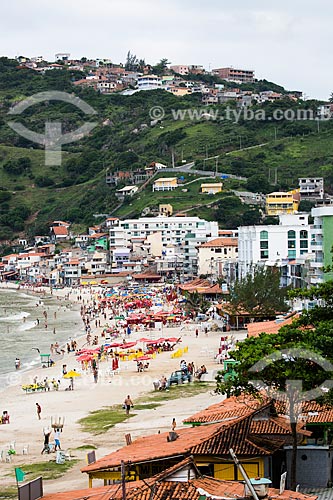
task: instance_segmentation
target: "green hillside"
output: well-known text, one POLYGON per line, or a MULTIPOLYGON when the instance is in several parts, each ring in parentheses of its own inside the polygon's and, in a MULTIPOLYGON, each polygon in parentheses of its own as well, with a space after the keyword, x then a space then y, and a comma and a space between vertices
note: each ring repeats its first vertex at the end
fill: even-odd
MULTIPOLYGON (((174 209, 211 218, 216 218, 224 225, 232 226, 261 218, 256 211, 242 205, 228 190, 232 189, 268 192, 275 189, 296 187, 298 176, 311 175, 324 176, 326 190, 333 193, 333 121, 321 122, 319 131, 316 121, 300 121, 274 120, 272 116, 275 109, 316 109, 318 103, 312 101, 295 103, 289 99, 261 106, 266 114, 265 120, 219 120, 226 110, 227 104, 205 108, 201 104, 201 94, 195 94, 180 98, 164 91, 140 92, 128 97, 119 94, 101 95, 92 90, 74 87, 72 82, 82 77, 80 73, 63 70, 46 71, 44 76, 32 70, 17 67, 17 62, 0 57, 0 240, 9 240, 20 234, 47 234, 49 222, 57 217, 85 225, 98 221, 94 214, 115 213, 120 216, 139 216, 144 208, 154 208, 161 202, 172 202, 174 209), (154 160, 171 166, 173 156, 176 164, 194 161, 196 169, 214 171, 216 166, 215 159, 203 160, 218 155, 218 172, 247 177, 247 182, 227 180, 224 186, 225 192, 214 197, 198 194, 201 181, 190 184, 185 192, 178 188, 176 193, 152 194, 150 185, 117 210, 118 203, 113 190, 105 184, 106 171, 142 169, 154 160), (7 124, 9 120, 19 122, 32 130, 44 134, 46 122, 61 121, 63 133, 74 130, 86 121, 95 121, 99 124, 87 137, 64 146, 61 166, 45 166, 43 148, 16 134, 7 124), (47 90, 58 90, 77 95, 95 109, 97 114, 89 117, 72 105, 55 100, 28 107, 20 116, 7 115, 11 106, 28 96, 47 90), (192 120, 187 116, 181 120, 174 120, 173 112, 178 110, 197 109, 206 111, 206 116, 192 120), (166 114, 161 122, 151 124, 150 109, 160 105, 166 114), (219 112, 218 120, 210 120, 209 113, 219 112), (277 174, 277 185, 272 184, 277 174)), ((178 173, 176 177, 185 176, 184 182, 195 179, 195 175, 178 173)), ((257 82, 258 89, 267 88, 268 82, 257 82)))

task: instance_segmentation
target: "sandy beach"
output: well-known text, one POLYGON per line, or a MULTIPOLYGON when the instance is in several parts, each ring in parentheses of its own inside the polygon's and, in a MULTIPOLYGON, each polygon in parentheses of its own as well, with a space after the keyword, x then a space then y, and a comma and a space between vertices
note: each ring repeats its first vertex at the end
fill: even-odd
MULTIPOLYGON (((124 445, 124 434, 130 432, 133 438, 145 434, 169 429, 174 416, 179 428, 183 418, 222 399, 211 391, 180 400, 171 400, 154 410, 140 410, 138 415, 97 436, 91 435, 82 431, 77 421, 91 411, 115 404, 121 406, 128 393, 135 404, 135 399, 153 390, 153 381, 164 375, 168 377, 172 371, 179 368, 180 358, 172 358, 171 352, 163 352, 151 361, 147 372, 137 373, 135 361, 120 362, 120 374, 111 377, 109 373, 111 366, 111 360, 100 363, 98 383, 94 383, 93 374, 89 371, 74 379, 74 391, 64 390, 70 383, 62 378, 62 365, 67 364, 67 370, 75 369, 80 372, 80 364, 76 361, 74 353, 67 354, 52 367, 48 368, 39 367, 24 373, 18 371, 10 375, 9 385, 1 394, 1 402, 0 411, 7 410, 10 415, 10 425, 0 425, 0 450, 6 450, 11 443, 15 443, 16 454, 11 463, 1 463, 3 474, 0 480, 0 488, 15 484, 14 477, 5 476, 17 466, 28 463, 55 460, 55 454, 41 455, 43 444, 43 428, 50 425, 51 417, 65 417, 65 426, 61 437, 62 449, 71 449, 71 454, 80 459, 79 463, 59 480, 45 482, 44 486, 45 492, 63 491, 87 486, 87 477, 79 471, 85 463, 86 451, 76 449, 84 445, 93 445, 97 447, 96 454, 98 458, 124 445), (59 390, 25 394, 20 385, 30 383, 36 375, 40 381, 47 376, 50 381, 53 377, 62 381, 59 390), (40 404, 42 409, 41 420, 37 418, 36 403, 40 404), (23 449, 28 446, 29 455, 23 455, 23 449)), ((221 366, 213 359, 219 348, 221 332, 210 332, 206 336, 201 330, 197 339, 195 333, 196 324, 189 324, 185 327, 164 327, 163 336, 183 337, 180 347, 188 346, 188 351, 183 358, 197 366, 205 364, 211 378, 221 366)), ((53 296, 62 300, 78 301, 79 291, 66 289, 53 290, 53 296)), ((97 289, 80 291, 81 302, 88 303, 96 297, 97 289)), ((72 336, 81 345, 86 341, 81 326, 72 336)), ((102 329, 109 321, 101 318, 101 325, 98 329, 92 324, 92 336, 101 334, 102 329)), ((131 341, 142 337, 142 331, 131 333, 131 341)), ((149 331, 151 336, 157 338, 161 335, 161 331, 149 331)), ((237 339, 243 338, 245 334, 239 333, 235 335, 237 339)))

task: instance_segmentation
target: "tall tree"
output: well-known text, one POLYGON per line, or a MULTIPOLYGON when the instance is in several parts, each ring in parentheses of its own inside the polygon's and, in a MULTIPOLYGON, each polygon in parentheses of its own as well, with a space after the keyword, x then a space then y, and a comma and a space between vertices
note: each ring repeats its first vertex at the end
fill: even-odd
POLYGON ((280 273, 278 267, 261 267, 255 266, 244 278, 237 280, 231 288, 230 293, 230 303, 235 312, 243 310, 252 311, 261 315, 271 316, 277 313, 288 311, 288 307, 286 301, 287 290, 280 287, 280 273))
POLYGON ((162 58, 152 69, 155 75, 162 75, 166 72, 168 64, 170 64, 170 63, 167 58, 162 58))

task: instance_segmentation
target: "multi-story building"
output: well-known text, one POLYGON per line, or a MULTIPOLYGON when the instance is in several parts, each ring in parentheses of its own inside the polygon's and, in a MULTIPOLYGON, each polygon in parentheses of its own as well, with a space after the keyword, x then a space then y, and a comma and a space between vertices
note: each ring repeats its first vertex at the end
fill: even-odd
POLYGON ((255 74, 253 70, 238 69, 230 67, 221 68, 213 69, 213 74, 214 74, 225 80, 230 81, 245 83, 253 83, 255 80, 255 74))
POLYGON ((170 70, 171 70, 175 73, 181 75, 187 75, 189 72, 189 66, 187 65, 172 65, 174 66, 170 66, 170 70))
POLYGON ((170 244, 180 247, 184 256, 183 262, 188 274, 197 272, 197 257, 198 253, 197 246, 207 241, 218 237, 218 226, 217 222, 210 222, 197 217, 159 216, 157 217, 144 217, 137 219, 129 219, 121 221, 116 221, 110 228, 110 248, 124 247, 133 248, 133 245, 138 245, 141 243, 143 247, 149 241, 150 254, 158 256, 154 248, 160 248, 160 258, 163 251, 170 244), (154 245, 155 238, 158 244, 154 245))
POLYGON ((266 211, 267 215, 274 216, 282 214, 295 214, 298 210, 299 205, 300 201, 300 193, 299 189, 295 189, 288 192, 274 192, 266 195, 266 211))
POLYGON ((238 257, 238 239, 233 237, 219 237, 204 243, 198 247, 198 275, 208 275, 214 278, 223 277, 226 273, 230 263, 236 264, 238 257), (228 263, 228 266, 224 265, 228 263))
POLYGON ((138 89, 139 90, 153 90, 158 89, 162 87, 162 82, 161 78, 155 75, 146 75, 138 77, 137 83, 138 89))
POLYGON ((319 199, 323 199, 324 195, 324 180, 322 177, 300 178, 299 179, 299 183, 300 195, 301 199, 312 199, 314 200, 319 199))
POLYGON ((310 264, 311 269, 310 273, 311 283, 314 284, 326 281, 329 279, 333 279, 333 272, 324 273, 323 267, 332 265, 333 227, 333 206, 323 206, 321 207, 316 207, 311 210, 311 214, 314 218, 314 223, 311 227, 311 246, 314 259, 310 264))
MULTIPOLYGON (((239 277, 244 277, 247 273, 252 271, 254 266, 258 265, 282 267, 286 265, 286 262, 300 258, 310 253, 311 247, 311 227, 308 221, 308 214, 300 214, 291 215, 280 215, 279 220, 279 225, 247 226, 239 227, 238 238, 238 271, 239 277)), ((289 284, 287 275, 284 284, 289 284)))

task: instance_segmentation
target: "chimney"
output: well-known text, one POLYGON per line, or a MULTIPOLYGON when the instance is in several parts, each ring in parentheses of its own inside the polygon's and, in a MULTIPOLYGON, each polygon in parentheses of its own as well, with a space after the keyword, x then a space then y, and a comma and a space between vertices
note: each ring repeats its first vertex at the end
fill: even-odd
POLYGON ((174 441, 179 437, 177 433, 173 431, 170 431, 167 437, 167 441, 169 442, 174 441))

